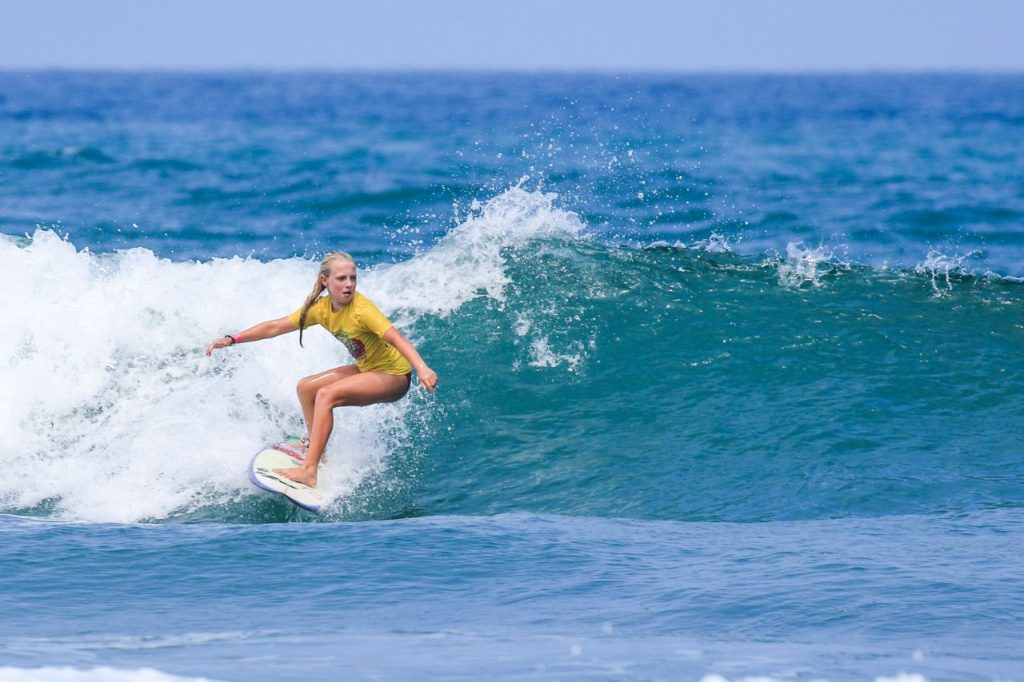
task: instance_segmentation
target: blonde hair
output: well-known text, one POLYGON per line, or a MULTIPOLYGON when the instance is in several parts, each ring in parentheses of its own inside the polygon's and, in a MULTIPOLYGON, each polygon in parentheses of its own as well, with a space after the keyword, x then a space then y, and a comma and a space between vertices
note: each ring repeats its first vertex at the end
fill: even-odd
POLYGON ((355 265, 355 261, 348 253, 337 251, 326 254, 320 264, 319 271, 315 281, 313 289, 310 295, 306 299, 301 311, 299 321, 299 342, 302 347, 302 336, 305 325, 305 321, 309 310, 317 301, 320 297, 325 288, 321 278, 325 276, 329 278, 332 264, 336 262, 347 262, 355 265))

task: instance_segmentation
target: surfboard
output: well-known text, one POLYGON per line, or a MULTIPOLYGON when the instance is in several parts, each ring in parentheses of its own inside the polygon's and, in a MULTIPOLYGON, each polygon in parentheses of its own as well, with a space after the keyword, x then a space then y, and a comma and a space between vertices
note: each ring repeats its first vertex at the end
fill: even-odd
POLYGON ((283 496, 300 508, 319 513, 324 502, 324 472, 319 472, 316 487, 310 487, 274 474, 274 468, 292 468, 302 464, 305 456, 302 446, 297 439, 289 439, 284 442, 268 445, 254 456, 250 463, 248 472, 250 481, 260 489, 283 496))

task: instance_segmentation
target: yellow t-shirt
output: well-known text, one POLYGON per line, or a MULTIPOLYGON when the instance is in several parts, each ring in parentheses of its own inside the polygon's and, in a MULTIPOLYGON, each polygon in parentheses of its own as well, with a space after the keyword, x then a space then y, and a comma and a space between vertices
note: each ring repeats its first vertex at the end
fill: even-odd
MULTIPOLYGON (((320 298, 310 307, 305 320, 305 329, 318 323, 345 345, 355 360, 360 371, 380 371, 388 374, 403 375, 411 372, 411 365, 395 348, 383 340, 383 336, 393 325, 368 298, 355 291, 352 300, 337 312, 333 311, 330 297, 325 295, 320 298)), ((288 317, 298 327, 301 313, 301 307, 288 317)))

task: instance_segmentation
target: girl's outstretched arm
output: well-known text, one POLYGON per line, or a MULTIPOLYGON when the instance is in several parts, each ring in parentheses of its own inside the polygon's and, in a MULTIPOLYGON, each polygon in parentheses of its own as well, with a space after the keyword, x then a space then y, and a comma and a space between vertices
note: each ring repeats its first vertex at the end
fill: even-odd
POLYGON ((383 334, 383 340, 391 345, 408 360, 416 371, 420 382, 431 394, 435 391, 437 384, 437 375, 425 362, 411 342, 396 328, 392 326, 383 334))
POLYGON ((227 336, 215 340, 206 347, 205 355, 210 356, 214 350, 239 343, 255 341, 274 337, 297 330, 298 326, 293 323, 289 317, 284 317, 273 320, 265 321, 233 335, 234 340, 227 336))

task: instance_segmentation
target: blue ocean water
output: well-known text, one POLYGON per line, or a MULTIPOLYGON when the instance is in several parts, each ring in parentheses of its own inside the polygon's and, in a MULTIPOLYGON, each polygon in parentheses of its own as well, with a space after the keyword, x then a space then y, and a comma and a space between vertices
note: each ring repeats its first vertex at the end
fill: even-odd
POLYGON ((686 76, 682 75, 7 73, 0 73, 0 287, 0 433, 0 679, 591 679, 1024 680, 1024 560, 1024 454, 1024 77, 1017 75, 686 76), (338 410, 330 452, 328 510, 316 517, 249 486, 244 465, 262 444, 303 429, 293 391, 297 378, 348 361, 344 349, 325 333, 283 337, 203 357, 209 339, 295 310, 312 287, 318 256, 330 249, 350 250, 361 263, 360 287, 411 337, 441 379, 436 397, 417 389, 399 404, 338 410))

